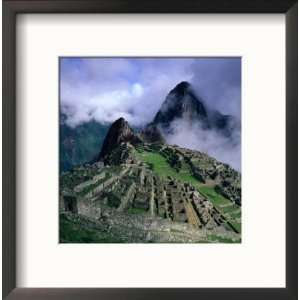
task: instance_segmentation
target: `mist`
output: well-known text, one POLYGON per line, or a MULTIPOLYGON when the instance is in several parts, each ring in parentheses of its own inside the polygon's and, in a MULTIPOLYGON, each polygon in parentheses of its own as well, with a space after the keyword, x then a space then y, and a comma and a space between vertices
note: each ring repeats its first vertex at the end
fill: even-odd
POLYGON ((240 131, 238 127, 234 128, 230 138, 224 136, 212 129, 207 130, 203 130, 200 122, 191 123, 178 119, 171 123, 170 130, 167 132, 162 129, 161 130, 168 144, 177 145, 181 147, 199 151, 207 154, 218 160, 228 164, 235 169, 239 171, 241 170, 241 154, 240 131))
POLYGON ((240 119, 240 107, 241 71, 240 58, 68 58, 60 59, 60 102, 61 112, 66 115, 66 123, 72 127, 94 120, 101 123, 110 123, 120 117, 124 117, 134 126, 144 126, 151 121, 165 99, 170 90, 174 88, 179 82, 184 81, 190 82, 199 95, 208 106, 218 110, 222 113, 233 115, 240 119))

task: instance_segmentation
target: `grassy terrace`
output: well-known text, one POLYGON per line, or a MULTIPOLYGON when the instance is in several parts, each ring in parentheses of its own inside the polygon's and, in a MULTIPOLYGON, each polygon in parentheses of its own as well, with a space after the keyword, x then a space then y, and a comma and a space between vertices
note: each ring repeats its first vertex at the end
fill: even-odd
POLYGON ((161 153, 144 151, 139 150, 137 153, 138 157, 150 166, 155 173, 159 176, 164 177, 170 176, 177 179, 182 181, 191 183, 200 193, 208 198, 218 210, 224 214, 234 227, 236 230, 241 231, 241 211, 240 207, 232 203, 232 202, 216 192, 213 187, 206 186, 197 180, 191 173, 189 165, 183 162, 182 166, 179 172, 178 172, 170 166, 165 157, 160 154, 161 153))
POLYGON ((147 212, 143 209, 141 208, 137 208, 131 207, 126 211, 130 214, 142 214, 147 212))

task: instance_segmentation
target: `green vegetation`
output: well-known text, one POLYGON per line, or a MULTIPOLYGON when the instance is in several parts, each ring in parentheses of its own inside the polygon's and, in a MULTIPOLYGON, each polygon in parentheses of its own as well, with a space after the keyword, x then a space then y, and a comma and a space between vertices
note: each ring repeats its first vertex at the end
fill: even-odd
POLYGON ((241 222, 237 222, 231 221, 232 226, 239 232, 241 232, 241 222))
POLYGON ((94 121, 90 121, 73 128, 70 127, 64 123, 60 125, 60 172, 69 170, 73 168, 74 166, 86 163, 96 158, 98 154, 109 127, 107 125, 103 125, 94 121))
POLYGON ((136 208, 132 207, 130 208, 126 211, 130 214, 142 214, 146 212, 145 210, 141 208, 136 208))
POLYGON ((78 217, 71 216, 67 216, 64 214, 60 214, 60 243, 121 243, 122 241, 114 237, 103 231, 99 231, 91 221, 87 221, 78 217))
POLYGON ((222 206, 223 205, 227 205, 228 203, 232 203, 227 199, 225 198, 221 195, 217 193, 214 189, 214 188, 202 185, 201 188, 201 193, 203 194, 211 200, 213 204, 217 206, 218 208, 222 206))
POLYGON ((170 176, 182 181, 187 182, 188 182, 194 185, 198 185, 200 183, 199 182, 196 178, 191 175, 188 164, 184 163, 182 165, 181 170, 177 171, 169 165, 166 158, 159 153, 143 151, 143 152, 138 153, 138 157, 149 165, 154 172, 158 175, 164 177, 170 176))
POLYGON ((138 157, 149 165, 152 170, 160 176, 164 176, 165 177, 170 176, 175 177, 177 176, 177 172, 172 168, 170 166, 167 162, 166 160, 161 154, 152 152, 147 152, 146 151, 138 153, 138 157))
POLYGON ((241 224, 240 220, 241 214, 241 209, 240 207, 216 192, 214 188, 202 185, 199 190, 202 194, 206 196, 213 204, 227 219, 235 229, 239 232, 241 232, 241 224))

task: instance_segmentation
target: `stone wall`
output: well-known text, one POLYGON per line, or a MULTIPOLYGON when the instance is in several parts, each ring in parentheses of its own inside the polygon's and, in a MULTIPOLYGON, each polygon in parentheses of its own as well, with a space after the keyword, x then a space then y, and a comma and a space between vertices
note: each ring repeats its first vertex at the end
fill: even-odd
POLYGON ((96 183, 98 181, 105 178, 106 174, 105 172, 101 172, 100 174, 95 175, 92 179, 81 183, 74 188, 74 191, 78 193, 79 192, 80 192, 85 188, 91 185, 96 183))
POLYGON ((100 184, 91 191, 84 196, 85 200, 86 199, 93 197, 101 192, 110 185, 119 179, 119 176, 113 175, 112 176, 112 177, 100 184))
POLYGON ((123 211, 127 208, 129 203, 132 202, 135 192, 135 190, 136 186, 134 182, 130 185, 130 186, 125 195, 122 197, 120 206, 119 206, 117 210, 119 211, 123 211))
POLYGON ((102 191, 113 183, 120 180, 127 172, 129 169, 129 167, 127 166, 118 174, 120 175, 111 175, 111 177, 102 183, 101 183, 91 191, 84 196, 85 199, 88 199, 102 192, 102 191))

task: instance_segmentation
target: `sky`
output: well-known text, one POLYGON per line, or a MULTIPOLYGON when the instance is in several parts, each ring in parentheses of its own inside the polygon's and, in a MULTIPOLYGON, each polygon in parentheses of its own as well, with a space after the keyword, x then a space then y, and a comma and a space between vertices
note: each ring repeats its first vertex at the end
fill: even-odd
MULTIPOLYGON (((60 58, 60 102, 61 112, 67 116, 66 123, 71 127, 75 127, 85 122, 95 120, 104 124, 109 124, 121 117, 125 118, 131 126, 142 127, 152 121, 168 93, 181 81, 186 81, 190 82, 199 99, 203 101, 207 108, 213 109, 225 114, 234 115, 240 122, 241 114, 241 58, 236 58, 60 58)), ((169 143, 192 149, 203 151, 239 170, 241 161, 240 128, 234 133, 235 139, 229 141, 215 132, 204 132, 198 124, 193 124, 192 128, 179 121, 173 124, 174 133, 166 138, 169 143)))
POLYGON ((67 115, 67 124, 73 127, 93 119, 102 123, 110 123, 120 117, 124 117, 132 126, 143 126, 151 121, 165 99, 169 91, 182 81, 189 81, 197 93, 209 107, 216 109, 225 114, 231 114, 240 119, 241 101, 241 63, 240 58, 60 58, 60 95, 61 111, 67 115))

